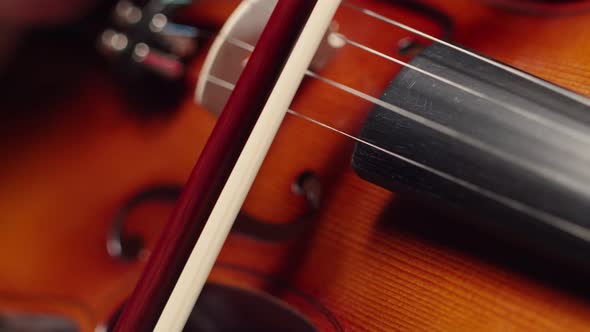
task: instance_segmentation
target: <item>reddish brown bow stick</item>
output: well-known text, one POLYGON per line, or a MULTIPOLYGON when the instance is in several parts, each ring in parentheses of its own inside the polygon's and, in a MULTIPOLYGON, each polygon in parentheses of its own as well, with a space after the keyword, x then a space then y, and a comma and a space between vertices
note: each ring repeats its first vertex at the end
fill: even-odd
POLYGON ((267 99, 296 40, 315 4, 316 0, 280 0, 276 6, 264 31, 221 115, 185 186, 184 190, 155 248, 137 285, 125 307, 115 327, 116 332, 152 331, 191 251, 199 237, 207 219, 263 108, 267 99))

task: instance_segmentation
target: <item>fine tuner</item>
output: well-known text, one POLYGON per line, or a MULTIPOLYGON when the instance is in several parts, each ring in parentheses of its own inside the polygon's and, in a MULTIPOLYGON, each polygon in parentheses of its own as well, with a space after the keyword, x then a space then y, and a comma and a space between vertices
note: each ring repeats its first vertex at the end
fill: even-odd
POLYGON ((120 0, 114 7, 111 13, 110 25, 100 33, 97 42, 97 48, 107 59, 122 82, 121 87, 128 92, 128 96, 142 106, 146 113, 155 105, 167 108, 175 105, 187 93, 186 76, 188 63, 196 54, 204 42, 210 38, 210 32, 206 29, 186 24, 181 24, 174 21, 178 12, 189 5, 191 1, 177 0, 162 1, 158 0, 151 0, 143 5, 127 0, 120 0))

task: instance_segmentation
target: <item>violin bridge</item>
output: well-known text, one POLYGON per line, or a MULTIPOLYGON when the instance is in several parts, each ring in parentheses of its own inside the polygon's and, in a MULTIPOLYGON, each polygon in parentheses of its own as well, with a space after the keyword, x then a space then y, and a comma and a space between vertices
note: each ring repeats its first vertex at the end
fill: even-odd
MULTIPOLYGON (((228 98, 260 36, 278 0, 244 0, 236 9, 225 24, 212 45, 200 73, 195 95, 196 102, 218 116, 223 109, 228 98)), ((318 72, 327 64, 334 55, 336 51, 346 44, 338 34, 338 25, 337 21, 333 21, 326 32, 318 49, 315 54, 310 66, 313 71, 318 72)))

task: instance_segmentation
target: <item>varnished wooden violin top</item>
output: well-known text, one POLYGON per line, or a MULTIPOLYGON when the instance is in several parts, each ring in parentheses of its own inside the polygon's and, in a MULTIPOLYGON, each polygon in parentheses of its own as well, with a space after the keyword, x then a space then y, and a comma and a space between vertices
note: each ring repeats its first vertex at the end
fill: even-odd
MULTIPOLYGON (((469 226, 471 216, 458 215, 406 195, 394 194, 360 179, 349 164, 355 141, 297 117, 287 116, 241 211, 244 215, 270 223, 281 224, 299 218, 309 206, 305 199, 293 193, 292 184, 303 172, 312 172, 321 181, 323 199, 312 223, 300 235, 279 243, 236 234, 230 236, 210 277, 210 282, 269 294, 296 309, 321 331, 462 330, 570 331, 590 329, 590 309, 584 277, 560 269, 500 239, 469 226)), ((174 203, 152 200, 133 209, 126 220, 125 233, 141 236, 143 248, 136 259, 124 260, 110 256, 105 247, 113 218, 124 204, 145 188, 184 183, 217 118, 194 101, 192 93, 187 93, 176 109, 147 118, 126 98, 100 56, 89 46, 73 46, 67 36, 53 41, 33 36, 4 74, 0 103, 5 113, 0 151, 4 165, 0 174, 0 210, 4 212, 0 240, 4 249, 0 271, 0 310, 4 316, 49 314, 69 318, 83 332, 107 325, 129 295, 174 203), (39 63, 38 54, 53 60, 39 63)), ((452 23, 452 41, 586 96, 590 95, 590 8, 586 14, 583 4, 543 5, 543 12, 525 7, 474 1, 445 2, 432 0, 423 3, 447 15, 452 23)), ((311 79, 304 83, 291 108, 347 132, 359 132, 369 108, 368 104, 311 79)), ((401 67, 384 61, 370 60, 359 52, 343 51, 335 56, 321 74, 379 96, 401 67)), ((405 31, 391 28, 381 22, 360 17, 353 11, 341 10, 335 16, 341 33, 379 50, 396 50, 400 40, 411 36, 405 31)), ((441 38, 445 28, 429 14, 385 1, 357 1, 353 3, 402 21, 441 38)), ((200 1, 182 13, 197 25, 220 28, 235 7, 238 1, 200 1)), ((191 63, 187 78, 192 90, 206 55, 207 43, 191 63)))

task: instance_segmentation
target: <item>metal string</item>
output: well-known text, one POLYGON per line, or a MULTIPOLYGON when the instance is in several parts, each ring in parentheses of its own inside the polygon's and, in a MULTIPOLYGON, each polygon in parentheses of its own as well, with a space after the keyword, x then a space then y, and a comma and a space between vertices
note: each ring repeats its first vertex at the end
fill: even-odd
POLYGON ((590 144, 590 136, 583 132, 564 126, 558 122, 552 121, 537 114, 525 110, 505 102, 495 99, 490 96, 480 92, 427 71, 391 56, 378 51, 351 39, 339 33, 334 33, 340 38, 348 44, 389 61, 393 62, 430 77, 446 84, 450 85, 463 91, 488 101, 504 107, 512 112, 530 120, 535 121, 547 127, 561 132, 566 135, 585 143, 590 144))
MULTIPOLYGON (((487 152, 505 160, 519 165, 542 176, 566 185, 586 195, 587 189, 574 181, 565 174, 557 174, 548 169, 529 162, 518 157, 497 149, 493 146, 426 118, 398 107, 338 82, 328 79, 308 70, 305 75, 382 107, 437 131, 487 152)), ((476 192, 501 204, 533 217, 573 235, 586 240, 590 240, 590 231, 570 221, 535 208, 513 199, 491 191, 487 189, 388 150, 349 134, 293 110, 287 110, 290 114, 347 137, 397 158, 467 189, 476 192)), ((586 143, 590 143, 590 137, 584 133, 564 126, 551 120, 506 103, 453 81, 447 79, 380 52, 360 43, 350 39, 341 34, 336 34, 347 44, 411 69, 470 94, 497 104, 514 113, 557 131, 577 140, 586 143)), ((364 8, 345 2, 342 5, 351 8, 369 16, 451 48, 478 59, 586 105, 590 107, 590 99, 558 87, 525 73, 474 53, 437 38, 364 8)), ((217 36, 238 47, 248 51, 253 51, 254 46, 230 36, 217 36)), ((207 80, 212 83, 229 90, 234 89, 234 84, 209 74, 207 80)))
POLYGON ((308 70, 306 74, 311 77, 321 81, 336 88, 351 94, 416 122, 429 128, 486 152, 500 158, 525 168, 546 178, 576 189, 579 193, 586 194, 588 193, 586 186, 569 178, 566 174, 559 174, 549 169, 530 162, 519 157, 501 150, 489 144, 436 122, 396 106, 352 88, 343 84, 319 75, 308 70))
MULTIPOLYGON (((504 108, 518 115, 547 127, 578 141, 586 144, 590 144, 590 136, 584 132, 573 129, 539 115, 494 98, 490 96, 472 89, 464 85, 455 82, 415 66, 391 56, 378 51, 351 39, 339 33, 333 33, 337 36, 342 39, 345 43, 362 50, 413 70, 430 77, 441 82, 452 86, 472 95, 486 100, 504 108)), ((234 38, 226 37, 228 42, 240 48, 252 52, 255 46, 234 38)), ((590 157, 590 155, 585 154, 584 157, 590 157)))
MULTIPOLYGON (((289 108, 288 113, 304 120, 352 139, 357 142, 378 150, 401 160, 421 169, 436 175, 455 184, 486 197, 503 205, 523 213, 539 220, 547 224, 586 241, 590 241, 590 230, 578 225, 575 223, 530 206, 511 198, 502 195, 482 187, 426 165, 391 151, 335 128, 315 119, 302 114, 289 108)), ((210 75, 208 80, 212 83, 226 89, 233 90, 235 84, 214 76, 210 75)))
MULTIPOLYGON (((577 140, 583 143, 590 144, 590 136, 584 132, 568 127, 539 115, 526 110, 504 102, 460 84, 412 65, 389 55, 385 54, 353 40, 340 33, 333 33, 349 45, 403 66, 461 90, 477 97, 484 99, 523 117, 560 132, 565 135, 577 140)), ((568 97, 580 102, 585 105, 590 106, 590 99, 554 85, 523 72, 472 52, 396 21, 372 11, 344 1, 342 5, 374 18, 446 46, 478 59, 521 77, 568 97)), ((251 52, 254 48, 254 46, 243 41, 227 36, 223 36, 229 43, 251 52)), ((261 9, 270 11, 270 8, 261 5, 261 9)))
MULTIPOLYGON (((377 105, 429 128, 493 155, 504 160, 520 166, 545 178, 569 187, 584 195, 588 195, 588 188, 582 183, 571 178, 566 174, 561 174, 541 165, 527 161, 516 155, 505 152, 489 144, 422 116, 411 112, 355 89, 351 87, 335 81, 308 70, 306 75, 341 90, 377 105)), ((245 50, 252 51, 255 47, 243 41, 237 40, 233 38, 226 39, 232 44, 245 50)), ((449 81, 435 74, 429 73, 430 77, 436 77, 443 82, 449 81)), ((463 86, 468 93, 471 89, 463 86)), ((460 86, 459 83, 453 83, 460 86)), ((407 65, 407 63, 399 61, 407 65)))
POLYGON ((553 91, 569 98, 590 107, 590 99, 563 88, 554 85, 548 82, 516 69, 470 51, 416 29, 399 22, 390 18, 386 17, 368 9, 343 1, 342 5, 389 24, 435 42, 454 49, 463 53, 509 72, 520 77, 542 86, 553 91))

